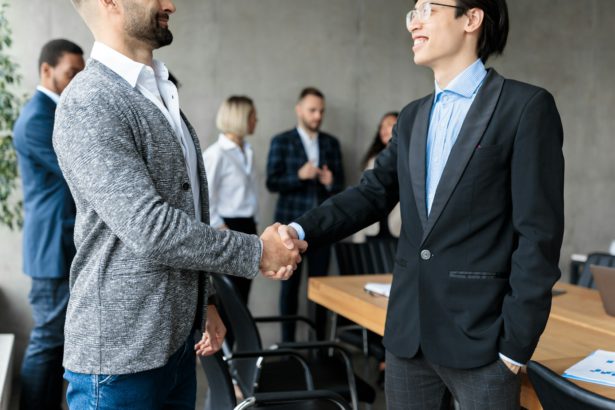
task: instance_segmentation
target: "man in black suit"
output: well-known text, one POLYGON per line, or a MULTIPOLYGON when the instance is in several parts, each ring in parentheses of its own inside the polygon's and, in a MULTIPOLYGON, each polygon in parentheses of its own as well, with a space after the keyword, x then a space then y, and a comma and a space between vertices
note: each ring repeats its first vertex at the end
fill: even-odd
MULTIPOLYGON (((335 137, 320 131, 321 124, 324 118, 325 104, 324 96, 317 88, 309 87, 302 91, 295 109, 298 123, 297 127, 276 136, 272 140, 267 163, 267 186, 270 191, 279 193, 275 214, 275 219, 287 224, 342 190, 344 185, 344 179, 340 146, 338 141, 335 137)), ((282 315, 296 315, 298 307, 298 294, 301 282, 301 267, 298 266, 296 273, 281 284, 280 309, 282 315)), ((330 246, 310 247, 306 255, 309 276, 319 276, 326 275, 330 257, 330 246)), ((326 310, 316 306, 315 317, 318 338, 323 338, 326 326, 326 310)), ((295 341, 295 322, 283 322, 282 327, 282 337, 284 341, 295 341)))
POLYGON ((391 143, 378 158, 374 170, 365 172, 360 185, 341 193, 278 231, 284 239, 303 236, 311 245, 338 240, 378 220, 401 201, 402 227, 388 308, 384 342, 387 352, 386 396, 389 409, 431 409, 440 407, 448 389, 462 408, 519 408, 519 368, 530 359, 546 324, 551 306, 551 288, 560 276, 558 262, 563 233, 563 129, 553 97, 544 89, 504 78, 492 69, 486 70, 483 65, 491 54, 503 52, 508 32, 508 15, 505 0, 443 0, 439 3, 419 0, 406 19, 414 41, 414 62, 433 69, 436 93, 408 104, 400 114, 391 143))

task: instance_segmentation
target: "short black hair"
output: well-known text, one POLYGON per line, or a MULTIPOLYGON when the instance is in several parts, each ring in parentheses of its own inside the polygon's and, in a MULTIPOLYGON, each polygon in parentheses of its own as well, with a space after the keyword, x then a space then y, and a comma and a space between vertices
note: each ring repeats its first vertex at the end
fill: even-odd
POLYGON ((306 97, 309 95, 315 96, 320 98, 324 100, 325 99, 324 95, 321 91, 314 87, 305 87, 301 92, 299 96, 299 101, 301 101, 306 97))
POLYGON ((39 70, 43 63, 46 63, 53 67, 57 65, 59 60, 65 53, 83 55, 83 50, 77 44, 65 39, 54 39, 45 44, 42 49, 39 58, 39 70))
POLYGON ((506 45, 509 31, 509 18, 506 0, 455 0, 459 8, 456 13, 456 17, 460 17, 468 10, 474 8, 478 8, 484 11, 484 19, 481 32, 477 46, 478 57, 485 63, 491 55, 495 55, 502 54, 506 45))

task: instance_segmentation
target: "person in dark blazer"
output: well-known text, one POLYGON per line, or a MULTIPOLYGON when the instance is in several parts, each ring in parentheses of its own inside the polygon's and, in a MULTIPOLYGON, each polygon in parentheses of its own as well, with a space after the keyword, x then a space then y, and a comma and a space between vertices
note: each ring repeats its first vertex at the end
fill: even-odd
POLYGON ((83 51, 79 46, 67 40, 57 38, 44 45, 39 58, 40 84, 32 98, 23 108, 14 126, 14 143, 17 153, 24 194, 23 271, 32 278, 32 286, 29 297, 33 313, 34 324, 21 369, 21 409, 59 409, 62 401, 62 362, 64 338, 63 334, 65 317, 69 294, 69 270, 75 251, 73 232, 76 211, 73 199, 59 167, 57 158, 52 145, 52 137, 56 105, 62 92, 76 74, 84 68, 83 51))
MULTIPOLYGON (((301 91, 296 108, 298 126, 273 138, 268 157, 266 186, 272 192, 279 193, 274 219, 287 224, 344 188, 344 177, 340 144, 334 136, 319 131, 324 118, 325 102, 324 95, 317 88, 309 87, 301 91)), ((295 274, 281 285, 280 304, 281 315, 293 315, 297 313, 298 305, 298 294, 301 282, 300 265, 295 274)), ((327 273, 330 256, 330 246, 311 247, 306 254, 309 276, 321 276, 327 273)), ((326 311, 320 307, 313 307, 317 328, 317 337, 324 337, 326 325, 326 311)), ((295 341, 295 322, 286 322, 282 324, 282 341, 295 341)))
POLYGON ((520 388, 519 368, 531 358, 549 317, 552 287, 561 275, 558 266, 564 223, 563 200, 564 161, 562 151, 563 129, 553 96, 542 88, 509 79, 483 66, 490 55, 503 52, 509 26, 506 0, 442 0, 439 4, 419 0, 406 19, 413 38, 414 63, 433 69, 436 92, 407 105, 401 112, 390 143, 377 159, 374 170, 365 172, 360 185, 341 193, 279 230, 282 238, 304 237, 311 246, 335 241, 378 220, 401 201, 402 223, 385 326, 386 370, 385 389, 388 409, 432 409, 441 406, 448 389, 462 408, 518 409, 520 388))

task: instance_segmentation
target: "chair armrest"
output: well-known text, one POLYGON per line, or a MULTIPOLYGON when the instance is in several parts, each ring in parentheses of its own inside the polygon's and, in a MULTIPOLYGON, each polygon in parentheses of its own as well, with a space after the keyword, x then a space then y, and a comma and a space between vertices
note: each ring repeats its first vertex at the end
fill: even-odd
POLYGON ((296 402, 321 399, 322 400, 327 400, 338 405, 341 410, 350 410, 351 408, 345 400, 337 393, 326 390, 315 390, 311 391, 292 391, 265 393, 257 393, 252 397, 245 400, 234 409, 237 410, 246 409, 256 405, 264 405, 296 402))
POLYGON ((287 349, 279 349, 273 350, 252 351, 233 353, 232 355, 224 357, 225 361, 229 362, 237 360, 252 358, 258 358, 258 365, 260 368, 260 363, 264 357, 280 357, 287 356, 293 358, 299 362, 303 369, 307 390, 314 390, 314 385, 312 376, 307 362, 303 356, 295 351, 287 349))
POLYGON ((338 351, 343 360, 345 365, 353 408, 358 410, 358 396, 355 377, 349 352, 338 343, 326 341, 318 341, 314 342, 296 342, 282 343, 272 346, 272 349, 276 349, 281 348, 285 350, 287 349, 298 350, 309 350, 325 348, 331 348, 336 351, 338 351))

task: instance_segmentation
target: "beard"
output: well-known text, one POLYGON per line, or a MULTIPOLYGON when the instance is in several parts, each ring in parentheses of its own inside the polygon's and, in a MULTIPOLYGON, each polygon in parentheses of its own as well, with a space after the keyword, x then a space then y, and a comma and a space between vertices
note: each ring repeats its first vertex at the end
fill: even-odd
POLYGON ((318 132, 320 129, 321 125, 321 121, 315 121, 309 122, 305 121, 303 122, 306 129, 311 132, 318 132))
POLYGON ((160 25, 159 19, 166 19, 168 22, 169 16, 167 13, 152 12, 148 19, 143 18, 143 9, 132 1, 125 2, 126 21, 124 26, 126 33, 135 39, 146 43, 155 49, 171 44, 173 40, 173 35, 169 29, 160 25))

